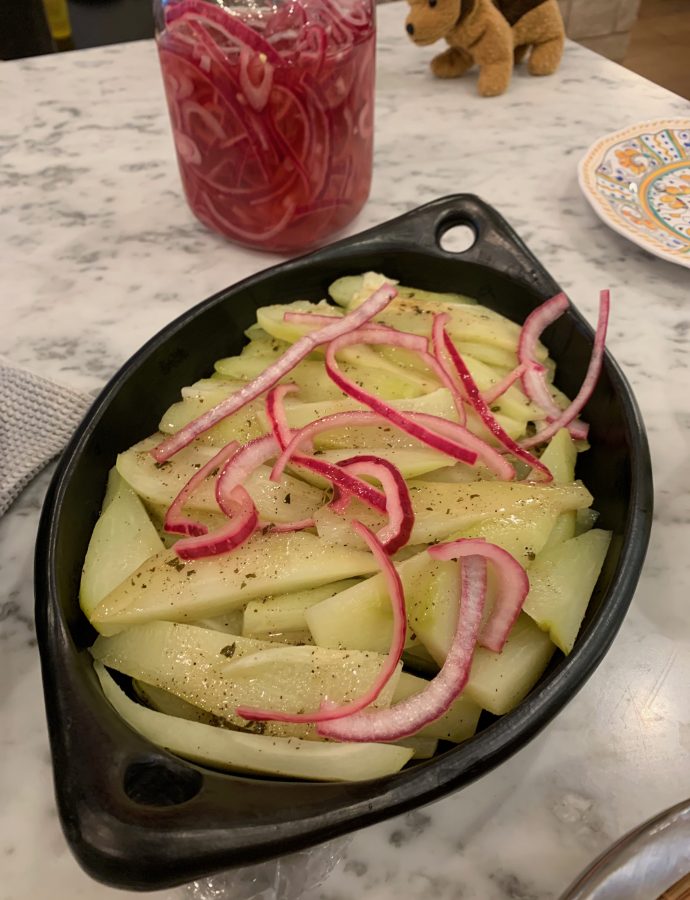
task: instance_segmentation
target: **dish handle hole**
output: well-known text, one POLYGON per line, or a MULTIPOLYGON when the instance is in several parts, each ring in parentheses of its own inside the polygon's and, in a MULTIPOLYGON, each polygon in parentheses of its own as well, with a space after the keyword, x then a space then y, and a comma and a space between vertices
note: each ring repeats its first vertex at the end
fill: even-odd
POLYGON ((123 789, 129 799, 140 805, 162 807, 181 805, 196 796, 202 788, 203 776, 199 771, 176 764, 172 761, 158 758, 141 758, 129 763, 124 774, 123 789))
POLYGON ((445 252, 461 254, 467 251, 473 247, 477 239, 477 232, 467 221, 455 224, 451 224, 439 232, 437 239, 439 245, 445 252))

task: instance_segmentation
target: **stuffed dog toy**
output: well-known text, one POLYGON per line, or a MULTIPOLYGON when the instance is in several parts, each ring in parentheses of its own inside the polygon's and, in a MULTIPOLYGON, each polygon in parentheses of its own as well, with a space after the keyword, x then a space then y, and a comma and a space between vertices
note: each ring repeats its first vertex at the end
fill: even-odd
POLYGON ((406 21, 406 30, 416 45, 427 46, 444 37, 450 47, 431 61, 432 72, 439 78, 453 78, 461 76, 476 63, 480 69, 478 89, 482 97, 504 94, 510 83, 513 67, 530 50, 528 68, 531 75, 549 75, 555 72, 561 60, 564 46, 564 26, 557 0, 408 0, 411 9, 406 21))

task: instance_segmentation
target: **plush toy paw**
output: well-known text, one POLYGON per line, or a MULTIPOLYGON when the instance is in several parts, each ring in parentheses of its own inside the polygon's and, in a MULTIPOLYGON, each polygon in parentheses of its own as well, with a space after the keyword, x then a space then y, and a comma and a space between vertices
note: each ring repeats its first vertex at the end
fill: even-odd
POLYGON ((538 76, 547 76, 555 73, 559 66, 562 57, 564 46, 563 38, 556 37, 548 41, 535 45, 532 49, 528 63, 528 70, 531 75, 538 76))
POLYGON ((512 60, 510 57, 508 60, 495 63, 484 64, 481 68, 478 83, 478 90, 481 96, 488 97, 498 96, 504 93, 508 88, 510 84, 512 73, 512 60))
POLYGON ((460 48, 451 47, 431 60, 431 70, 436 77, 443 78, 456 78, 461 76, 471 68, 473 64, 473 60, 469 53, 460 48))

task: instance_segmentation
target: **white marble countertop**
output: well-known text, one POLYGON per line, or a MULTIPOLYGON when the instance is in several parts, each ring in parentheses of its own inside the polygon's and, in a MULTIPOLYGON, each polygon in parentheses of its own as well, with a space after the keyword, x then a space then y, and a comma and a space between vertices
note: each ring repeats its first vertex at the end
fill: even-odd
MULTIPOLYGON (((371 200, 350 231, 364 228, 448 192, 475 191, 502 212, 589 317, 594 314, 599 287, 611 286, 614 304, 609 345, 633 384, 649 430, 656 477, 656 518, 647 564, 630 612, 605 662, 563 713, 521 753, 468 789, 431 806, 356 834, 340 867, 307 899, 434 900, 545 900, 557 897, 581 868, 617 837, 644 818, 690 795, 690 606, 690 496, 687 473, 690 438, 690 279, 688 271, 651 257, 601 224, 578 191, 577 159, 597 136, 646 118, 690 114, 689 103, 571 43, 559 74, 539 81, 520 71, 506 97, 480 100, 471 77, 450 84, 432 80, 426 64, 433 51, 414 48, 403 33, 404 7, 396 3, 380 8, 376 167, 371 200)), ((97 389, 138 346, 172 318, 209 294, 271 263, 273 258, 235 248, 197 225, 181 195, 154 47, 143 42, 0 65, 3 114, 0 130, 0 284, 0 354, 78 389, 97 389)), ((47 484, 47 472, 30 487, 0 523, 0 759, 0 900, 103 898, 128 896, 93 883, 71 859, 56 818, 32 613, 32 553, 40 503, 47 484)))

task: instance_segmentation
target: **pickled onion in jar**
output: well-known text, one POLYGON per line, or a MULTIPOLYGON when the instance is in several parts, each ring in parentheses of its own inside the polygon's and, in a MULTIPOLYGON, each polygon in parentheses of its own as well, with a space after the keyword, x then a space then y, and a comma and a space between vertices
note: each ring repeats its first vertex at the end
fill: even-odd
POLYGON ((157 43, 180 173, 189 206, 202 223, 234 241, 255 248, 281 252, 294 252, 319 244, 348 224, 363 206, 369 194, 372 168, 375 35, 372 0, 305 0, 269 6, 219 6, 206 0, 174 0, 165 4, 158 19, 157 43))

